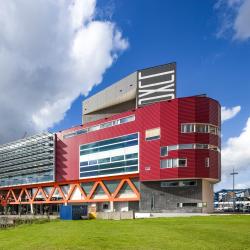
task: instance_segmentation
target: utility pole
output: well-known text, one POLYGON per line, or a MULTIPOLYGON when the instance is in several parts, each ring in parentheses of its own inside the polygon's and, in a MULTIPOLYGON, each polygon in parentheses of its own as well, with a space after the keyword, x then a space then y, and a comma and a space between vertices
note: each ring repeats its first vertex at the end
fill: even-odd
POLYGON ((235 175, 239 174, 237 173, 239 172, 235 172, 233 168, 233 172, 229 174, 233 176, 233 210, 235 213, 235 190, 234 192, 235 188, 235 175))

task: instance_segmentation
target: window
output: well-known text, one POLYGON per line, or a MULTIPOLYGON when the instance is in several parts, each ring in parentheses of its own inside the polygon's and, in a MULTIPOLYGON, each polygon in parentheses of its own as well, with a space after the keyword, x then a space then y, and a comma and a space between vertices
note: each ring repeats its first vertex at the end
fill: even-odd
POLYGON ((172 146, 168 146, 168 151, 178 150, 176 149, 178 149, 178 145, 170 145, 172 146))
POLYGON ((80 146, 80 178, 95 177, 105 175, 109 175, 124 174, 132 172, 138 172, 138 150, 139 152, 138 143, 138 133, 126 135, 86 144, 80 146), (130 154, 126 154, 127 151, 130 154), (86 166, 86 161, 88 163, 86 166))
POLYGON ((88 133, 87 132, 87 130, 85 129, 81 130, 80 130, 76 132, 77 135, 82 134, 88 133))
POLYGON ((206 144, 177 144, 179 145, 175 145, 165 146, 161 147, 161 156, 167 156, 168 154, 168 152, 175 150, 195 149, 207 149, 216 151, 220 152, 220 148, 219 150, 218 146, 206 144))
POLYGON ((178 166, 181 167, 186 167, 186 164, 187 160, 185 159, 178 159, 178 166))
POLYGON ((206 157, 205 160, 205 167, 208 167, 206 168, 210 167, 209 161, 209 157, 206 157))
POLYGON ((99 159, 98 161, 99 165, 101 163, 105 163, 110 162, 110 158, 102 158, 104 159, 99 159))
POLYGON ((172 159, 168 159, 162 160, 160 162, 160 168, 164 169, 165 168, 170 168, 185 167, 187 166, 187 159, 183 158, 179 159, 181 158, 176 158, 172 159))
POLYGON ((209 149, 211 150, 218 151, 218 147, 217 147, 213 145, 209 145, 209 149))
POLYGON ((195 144, 195 149, 208 149, 208 146, 210 145, 206 144, 195 144))
POLYGON ((93 126, 88 128, 88 132, 96 131, 100 129, 100 125, 95 125, 97 126, 93 126))
POLYGON ((147 141, 152 140, 156 140, 160 138, 160 128, 156 128, 147 130, 146 129, 145 138, 147 141))
POLYGON ((171 159, 172 161, 172 168, 174 168, 178 167, 178 159, 171 159))
POLYGON ((199 205, 196 203, 177 203, 177 207, 181 208, 184 207, 196 207, 199 205))
POLYGON ((109 208, 109 204, 108 203, 104 203, 102 206, 103 210, 108 210, 109 208))
POLYGON ((183 203, 177 203, 177 207, 182 208, 183 207, 183 203))
POLYGON ((185 207, 197 207, 197 203, 182 203, 182 206, 185 207))
POLYGON ((194 144, 179 144, 178 147, 178 149, 193 149, 194 148, 194 144))
POLYGON ((179 182, 177 181, 168 181, 166 182, 161 182, 161 187, 178 187, 179 186, 179 182))
POLYGON ((124 155, 120 156, 111 157, 111 162, 116 161, 120 161, 124 160, 124 155))
POLYGON ((208 125, 202 124, 196 124, 196 127, 195 132, 200 133, 208 133, 208 125))
POLYGON ((100 129, 105 129, 103 128, 111 127, 112 126, 112 122, 108 122, 100 125, 100 129))
POLYGON ((165 168, 172 168, 172 159, 168 159, 164 160, 161 160, 160 163, 160 168, 164 169, 165 168))
POLYGON ((89 163, 89 165, 93 165, 97 164, 97 160, 90 160, 89 163))
POLYGON ((218 127, 214 125, 203 123, 193 123, 189 124, 182 124, 181 127, 181 132, 184 133, 209 133, 217 135, 220 135, 220 132, 218 127))
POLYGON ((138 158, 138 153, 132 153, 134 154, 129 154, 125 155, 125 159, 129 159, 138 158))
POLYGON ((120 119, 120 124, 121 124, 133 121, 135 120, 135 116, 131 116, 127 117, 120 119))
POLYGON ((197 185, 197 181, 195 180, 184 180, 182 181, 165 181, 160 183, 161 187, 180 187, 195 186, 197 185))
POLYGON ((191 133, 195 132, 195 129, 194 124, 182 124, 181 127, 181 132, 184 133, 191 133))
POLYGON ((180 185, 183 186, 196 186, 197 185, 197 181, 195 180, 184 180, 186 181, 182 181, 180 185))
POLYGON ((163 156, 167 156, 168 154, 168 147, 167 146, 165 147, 161 147, 160 151, 160 155, 163 156))
POLYGON ((72 132, 64 135, 63 138, 66 139, 77 135, 84 134, 90 132, 95 131, 106 128, 113 126, 114 126, 125 123, 134 121, 135 119, 135 115, 131 115, 131 116, 126 117, 116 120, 108 122, 101 124, 100 124, 86 128, 72 132))
POLYGON ((84 166, 88 165, 88 161, 84 161, 86 162, 82 162, 81 161, 80 166, 84 166))
POLYGON ((213 134, 217 134, 217 130, 215 126, 210 126, 209 132, 213 134))

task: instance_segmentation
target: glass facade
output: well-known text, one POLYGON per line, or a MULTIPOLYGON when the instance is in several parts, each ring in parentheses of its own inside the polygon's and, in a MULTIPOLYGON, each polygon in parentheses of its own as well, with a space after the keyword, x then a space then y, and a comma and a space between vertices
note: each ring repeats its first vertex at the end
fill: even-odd
POLYGON ((54 135, 49 133, 45 133, 40 135, 37 135, 20 140, 11 143, 5 144, 0 146, 0 187, 9 186, 13 186, 20 185, 43 182, 54 181, 54 135))
POLYGON ((80 147, 80 178, 91 177, 103 176, 108 175, 113 175, 125 173, 138 172, 138 155, 139 151, 138 138, 138 132, 133 134, 127 135, 100 141, 82 145, 80 147))

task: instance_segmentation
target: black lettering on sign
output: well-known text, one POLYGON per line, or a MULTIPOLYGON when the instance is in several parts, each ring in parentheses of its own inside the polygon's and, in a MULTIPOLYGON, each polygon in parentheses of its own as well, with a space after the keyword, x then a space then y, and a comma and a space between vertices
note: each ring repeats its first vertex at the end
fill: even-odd
POLYGON ((146 69, 138 71, 137 82, 137 106, 140 106, 155 102, 172 99, 176 98, 176 63, 172 63, 168 64, 162 65, 155 67, 146 69))

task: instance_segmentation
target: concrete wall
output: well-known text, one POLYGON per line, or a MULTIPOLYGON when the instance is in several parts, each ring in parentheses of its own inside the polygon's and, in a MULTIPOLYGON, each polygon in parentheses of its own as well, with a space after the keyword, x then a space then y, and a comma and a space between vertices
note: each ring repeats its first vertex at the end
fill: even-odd
POLYGON ((96 120, 105 117, 114 113, 113 107, 117 106, 115 111, 118 113, 126 111, 131 109, 131 105, 126 104, 124 105, 120 105, 133 100, 134 108, 136 104, 135 99, 136 99, 137 83, 137 72, 135 72, 115 83, 111 86, 83 101, 82 115, 83 117, 83 123, 96 120), (90 115, 93 114, 93 116, 90 115))
POLYGON ((212 213, 214 210, 214 198, 213 183, 212 183, 207 180, 202 180, 202 201, 207 204, 204 208, 203 206, 203 212, 206 213, 212 213))
POLYGON ((132 211, 129 211, 125 212, 98 212, 96 213, 97 219, 109 219, 113 220, 130 219, 134 219, 134 212, 132 211))
POLYGON ((130 110, 135 109, 136 105, 136 101, 134 98, 133 100, 125 102, 103 109, 87 114, 83 114, 82 118, 82 122, 83 124, 101 119, 109 117, 113 115, 117 114, 130 110))
POLYGON ((150 212, 154 211, 155 212, 202 212, 202 208, 198 207, 177 207, 177 203, 202 203, 202 180, 197 180, 197 186, 183 187, 169 187, 167 188, 159 186, 161 182, 141 182, 140 189, 141 196, 140 205, 140 211, 150 212), (154 208, 152 205, 154 202, 154 208))

